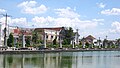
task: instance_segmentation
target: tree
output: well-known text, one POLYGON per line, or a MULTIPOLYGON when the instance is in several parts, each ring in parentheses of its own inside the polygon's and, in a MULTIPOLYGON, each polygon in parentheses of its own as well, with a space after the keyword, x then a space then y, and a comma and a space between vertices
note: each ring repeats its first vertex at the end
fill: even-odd
POLYGON ((65 34, 63 35, 65 35, 63 40, 63 44, 64 44, 67 45, 65 44, 69 45, 71 42, 71 40, 75 39, 73 38, 74 34, 73 30, 70 26, 69 29, 65 29, 65 34))
POLYGON ((104 39, 103 44, 104 47, 108 45, 108 40, 106 39, 104 39))
POLYGON ((35 32, 33 32, 32 39, 33 43, 35 43, 36 45, 38 38, 38 34, 35 30, 35 32))
POLYGON ((30 46, 30 37, 28 37, 24 40, 26 41, 26 46, 30 46))
POLYGON ((90 44, 87 42, 85 44, 87 48, 88 48, 90 44))
POLYGON ((7 40, 7 44, 10 48, 11 47, 14 45, 14 38, 12 34, 13 33, 10 33, 9 38, 7 40))

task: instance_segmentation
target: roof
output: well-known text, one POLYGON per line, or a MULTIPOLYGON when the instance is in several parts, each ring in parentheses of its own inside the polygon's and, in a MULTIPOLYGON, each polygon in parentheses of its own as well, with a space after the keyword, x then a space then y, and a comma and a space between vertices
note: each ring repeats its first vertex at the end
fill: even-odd
POLYGON ((96 39, 91 35, 90 35, 85 38, 87 39, 96 39))
POLYGON ((61 31, 59 30, 63 29, 63 27, 57 27, 53 28, 35 28, 35 30, 42 30, 46 29, 50 30, 61 31))

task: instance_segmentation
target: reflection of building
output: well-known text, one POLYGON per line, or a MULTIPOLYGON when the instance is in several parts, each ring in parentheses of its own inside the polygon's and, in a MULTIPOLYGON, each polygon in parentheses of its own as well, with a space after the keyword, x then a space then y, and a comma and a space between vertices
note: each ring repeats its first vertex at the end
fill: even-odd
POLYGON ((56 38, 56 41, 59 42, 59 34, 62 29, 62 27, 57 27, 55 28, 35 28, 35 32, 36 31, 39 33, 40 37, 39 37, 42 41, 44 38, 44 34, 48 34, 46 36, 47 43, 52 43, 55 38, 56 38))

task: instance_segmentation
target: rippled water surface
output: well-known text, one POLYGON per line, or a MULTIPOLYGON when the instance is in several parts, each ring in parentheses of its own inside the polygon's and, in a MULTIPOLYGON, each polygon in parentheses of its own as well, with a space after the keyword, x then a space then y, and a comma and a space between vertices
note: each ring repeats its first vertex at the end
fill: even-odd
POLYGON ((0 68, 120 68, 120 51, 94 51, 92 52, 67 52, 53 53, 31 54, 5 54, 6 55, 1 54, 0 57, 0 68))

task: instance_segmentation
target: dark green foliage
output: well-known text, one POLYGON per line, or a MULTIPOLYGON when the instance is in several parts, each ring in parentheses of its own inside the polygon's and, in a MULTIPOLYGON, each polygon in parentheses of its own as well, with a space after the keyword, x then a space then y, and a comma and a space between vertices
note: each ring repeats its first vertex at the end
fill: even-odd
POLYGON ((108 40, 106 39, 104 39, 103 43, 103 47, 104 47, 108 44, 108 40))
POLYGON ((67 39, 63 39, 63 45, 69 44, 68 43, 67 39))
POLYGON ((14 45, 14 38, 12 34, 13 33, 10 33, 9 38, 7 40, 7 44, 10 48, 11 47, 14 45))
POLYGON ((30 37, 28 37, 24 40, 26 41, 26 46, 30 46, 30 37))
POLYGON ((36 45, 38 38, 38 33, 37 32, 33 32, 32 39, 33 43, 35 43, 36 45))
POLYGON ((63 40, 63 44, 65 45, 69 45, 71 43, 71 39, 72 40, 74 35, 73 30, 70 26, 69 29, 65 29, 65 32, 63 40))
POLYGON ((85 44, 87 48, 90 46, 90 45, 87 41, 85 44))

